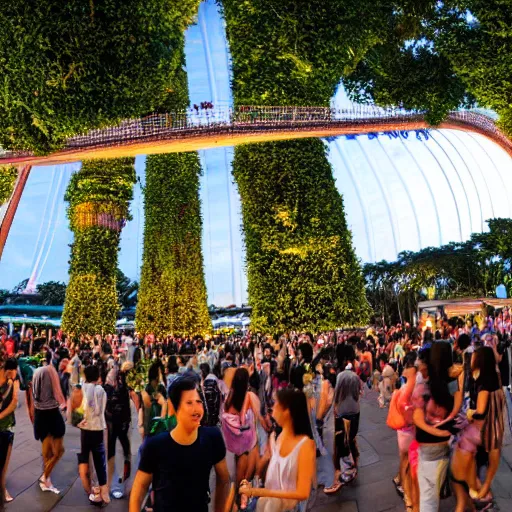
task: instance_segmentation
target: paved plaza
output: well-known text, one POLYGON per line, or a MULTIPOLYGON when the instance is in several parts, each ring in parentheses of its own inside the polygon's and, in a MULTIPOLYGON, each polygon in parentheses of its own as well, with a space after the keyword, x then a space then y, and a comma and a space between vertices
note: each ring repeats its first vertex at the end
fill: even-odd
MULTIPOLYGON (((398 470, 396 434, 385 425, 386 410, 378 409, 375 393, 369 392, 362 400, 360 433, 358 438, 361 454, 359 475, 355 482, 344 488, 335 497, 326 497, 320 490, 313 508, 313 512, 403 512, 404 508, 401 500, 396 493, 391 480, 398 470)), ((66 452, 52 476, 53 484, 62 491, 60 495, 41 492, 37 480, 41 473, 40 443, 34 440, 31 423, 27 416, 23 393, 16 415, 17 421, 15 443, 6 485, 16 500, 6 506, 7 512, 78 512, 96 510, 89 504, 78 476, 76 455, 79 451, 79 429, 68 425, 65 440, 66 452)), ((493 487, 496 498, 495 511, 512 512, 512 444, 509 439, 503 453, 502 462, 493 487)), ((127 511, 128 499, 113 500, 106 510, 113 511, 127 511)), ((131 432, 132 453, 136 454, 140 443, 140 436, 134 427, 131 432)), ((453 498, 442 502, 441 512, 453 511, 454 505, 453 498)))

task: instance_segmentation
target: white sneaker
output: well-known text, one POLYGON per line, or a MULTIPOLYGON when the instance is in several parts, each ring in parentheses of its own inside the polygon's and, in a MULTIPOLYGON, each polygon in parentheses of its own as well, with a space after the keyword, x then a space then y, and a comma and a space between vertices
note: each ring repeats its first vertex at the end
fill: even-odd
POLYGON ((112 494, 113 498, 118 499, 122 499, 123 495, 124 494, 120 491, 113 491, 112 494))

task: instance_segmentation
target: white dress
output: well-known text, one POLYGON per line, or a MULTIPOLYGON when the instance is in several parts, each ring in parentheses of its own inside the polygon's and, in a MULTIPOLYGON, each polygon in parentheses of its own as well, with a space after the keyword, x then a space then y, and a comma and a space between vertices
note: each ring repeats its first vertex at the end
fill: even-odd
MULTIPOLYGON (((298 469, 298 460, 301 447, 308 438, 306 435, 299 441, 291 452, 285 457, 280 456, 280 440, 275 441, 274 435, 271 439, 272 451, 272 455, 268 467, 265 482, 265 488, 272 490, 284 490, 291 491, 296 490, 298 469)), ((286 512, 295 510, 299 503, 297 500, 264 497, 266 498, 259 498, 256 507, 256 512, 286 512)))

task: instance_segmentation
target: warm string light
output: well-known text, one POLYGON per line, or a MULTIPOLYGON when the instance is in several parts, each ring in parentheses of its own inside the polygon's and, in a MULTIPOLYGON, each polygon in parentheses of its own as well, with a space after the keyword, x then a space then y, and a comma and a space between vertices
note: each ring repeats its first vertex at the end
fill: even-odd
POLYGON ((123 215, 120 208, 113 204, 109 203, 89 203, 76 204, 74 215, 74 223, 78 229, 82 229, 95 226, 101 227, 115 231, 120 232, 126 224, 126 220, 123 215))

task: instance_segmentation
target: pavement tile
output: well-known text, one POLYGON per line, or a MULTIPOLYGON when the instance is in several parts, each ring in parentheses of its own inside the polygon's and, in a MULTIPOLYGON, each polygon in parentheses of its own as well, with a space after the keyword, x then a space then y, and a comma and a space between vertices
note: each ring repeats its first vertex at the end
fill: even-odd
MULTIPOLYGON (((404 512, 403 502, 396 492, 392 480, 398 470, 398 459, 396 433, 385 425, 387 409, 380 409, 377 404, 377 393, 367 392, 361 403, 361 420, 358 441, 361 454, 359 475, 355 481, 345 487, 335 496, 326 496, 320 488, 310 512, 404 512)), ((42 493, 37 484, 37 479, 41 473, 40 443, 34 440, 30 421, 27 417, 23 393, 17 413, 17 432, 7 480, 7 487, 16 499, 5 507, 8 512, 90 512, 95 510, 89 503, 78 478, 76 455, 80 446, 78 429, 68 425, 65 440, 66 453, 57 466, 52 477, 53 483, 62 491, 61 495, 42 493)), ((503 447, 503 457, 493 488, 496 498, 495 512, 512 512, 512 444, 503 447)), ((140 438, 134 426, 131 433, 133 459, 132 479, 136 470, 137 451, 140 445, 140 438)), ((128 499, 113 500, 107 509, 111 512, 125 512, 128 508, 128 499)), ((455 504, 453 497, 441 502, 439 512, 452 512, 455 504)), ((234 467, 234 460, 229 459, 228 465, 234 467)), ((127 489, 132 485, 128 481, 127 489)))

